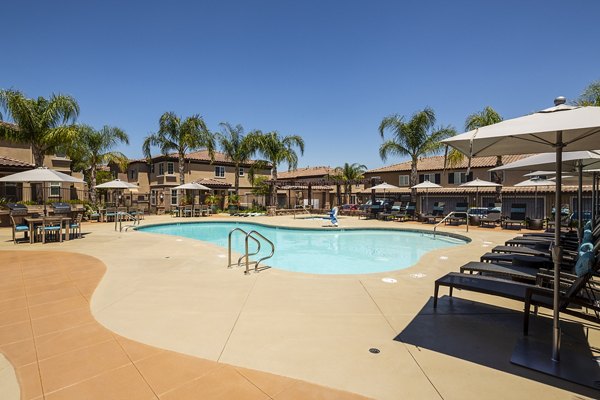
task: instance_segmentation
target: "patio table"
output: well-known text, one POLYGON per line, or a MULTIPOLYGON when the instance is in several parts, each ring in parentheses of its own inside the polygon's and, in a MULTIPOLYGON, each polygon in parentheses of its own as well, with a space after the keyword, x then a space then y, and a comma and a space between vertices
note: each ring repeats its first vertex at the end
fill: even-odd
POLYGON ((70 234, 70 226, 71 218, 62 216, 51 216, 49 217, 25 217, 24 220, 28 223, 30 232, 29 238, 30 240, 30 244, 33 244, 35 242, 35 238, 34 229, 36 224, 41 224, 45 221, 61 222, 61 228, 64 224, 65 230, 65 240, 68 241, 70 234))

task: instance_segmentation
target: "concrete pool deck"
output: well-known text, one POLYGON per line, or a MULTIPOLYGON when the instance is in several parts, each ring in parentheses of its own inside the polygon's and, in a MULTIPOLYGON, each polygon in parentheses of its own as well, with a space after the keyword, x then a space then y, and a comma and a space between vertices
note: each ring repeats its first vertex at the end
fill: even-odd
MULTIPOLYGON (((13 244, 8 229, 0 229, 0 250, 73 252, 95 257, 108 268, 91 298, 90 306, 93 317, 110 332, 140 343, 220 363, 279 375, 373 398, 387 399, 408 398, 430 399, 527 398, 534 396, 563 399, 579 396, 599 397, 597 392, 511 365, 509 359, 521 331, 522 304, 508 300, 466 292, 457 292, 453 301, 443 296, 437 313, 432 310, 433 281, 514 236, 516 232, 472 228, 467 235, 464 226, 441 229, 471 237, 472 243, 427 253, 414 267, 398 271, 363 275, 313 275, 270 269, 246 277, 239 268, 226 269, 226 249, 190 239, 132 231, 116 233, 113 224, 87 223, 83 225, 84 239, 43 245, 13 244), (385 276, 396 279, 396 283, 383 283, 385 276), (370 348, 380 348, 380 354, 369 353, 370 348)), ((238 220, 275 225, 317 228, 323 225, 322 221, 296 219, 286 216, 245 218, 238 220)), ((340 227, 388 227, 430 229, 429 225, 362 220, 352 217, 341 217, 340 227)), ((189 219, 175 219, 163 216, 150 216, 142 224, 216 220, 237 220, 233 217, 189 219)), ((549 319, 543 315, 532 324, 532 335, 545 335, 549 319)), ((596 326, 585 331, 592 347, 598 347, 600 339, 596 326)), ((580 335, 580 325, 566 324, 566 333, 575 339, 580 335)))

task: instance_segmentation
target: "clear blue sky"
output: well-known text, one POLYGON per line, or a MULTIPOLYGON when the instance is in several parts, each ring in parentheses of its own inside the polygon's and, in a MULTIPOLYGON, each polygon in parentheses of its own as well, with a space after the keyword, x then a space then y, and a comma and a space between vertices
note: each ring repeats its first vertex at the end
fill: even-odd
MULTIPOLYGON (((600 2, 595 0, 551 1, 322 1, 115 1, 5 1, 2 5, 2 37, 0 64, 0 88, 15 88, 31 97, 48 96, 54 92, 70 94, 78 100, 81 108, 80 122, 99 127, 105 124, 121 127, 130 135, 131 145, 120 149, 130 157, 140 157, 143 138, 157 129, 159 115, 170 110, 182 115, 202 114, 210 129, 217 130, 219 122, 241 123, 246 129, 277 130, 283 135, 298 134, 305 138, 306 150, 298 166, 332 165, 359 162, 373 168, 384 165, 377 154, 381 141, 377 129, 382 117, 396 112, 408 116, 428 105, 435 110, 439 125, 453 125, 462 133, 465 117, 489 104, 507 119, 550 106, 558 94, 573 100, 590 82, 600 79, 600 2)), ((390 158, 387 164, 402 161, 390 158)))

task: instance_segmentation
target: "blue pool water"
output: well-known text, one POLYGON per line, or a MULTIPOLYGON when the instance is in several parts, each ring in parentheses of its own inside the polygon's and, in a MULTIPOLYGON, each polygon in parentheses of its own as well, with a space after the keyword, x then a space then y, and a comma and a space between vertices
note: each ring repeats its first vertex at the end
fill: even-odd
MULTIPOLYGON (((249 223, 220 222, 191 223, 158 225, 138 228, 143 231, 185 237, 213 243, 224 248, 226 254, 228 235, 233 228, 238 227, 247 231, 256 230, 275 243, 276 250, 273 257, 264 262, 265 265, 284 270, 320 274, 359 274, 380 272, 403 269, 412 266, 426 253, 432 250, 454 246, 466 243, 462 240, 446 236, 437 235, 436 240, 429 234, 408 231, 364 229, 340 230, 312 230, 272 227, 249 223)), ((232 238, 234 252, 242 254, 244 247, 244 235, 237 231, 232 238)), ((270 246, 264 243, 258 256, 267 255, 270 251, 270 246)), ((250 240, 250 251, 256 250, 250 240)))

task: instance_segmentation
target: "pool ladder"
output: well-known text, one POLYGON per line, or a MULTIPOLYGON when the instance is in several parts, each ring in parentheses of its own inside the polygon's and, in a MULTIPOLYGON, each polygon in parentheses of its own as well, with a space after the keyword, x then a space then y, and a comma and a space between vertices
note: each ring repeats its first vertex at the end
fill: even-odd
POLYGON ((250 274, 250 265, 254 265, 254 271, 258 272, 260 263, 270 258, 274 255, 275 249, 273 242, 255 230, 248 232, 240 228, 234 228, 229 232, 228 239, 228 269, 235 265, 241 266, 242 260, 245 260, 245 274, 250 274), (244 253, 237 261, 237 263, 232 263, 232 246, 231 244, 232 236, 237 230, 245 235, 245 249, 244 253), (261 243, 259 239, 263 240, 269 244, 271 248, 271 253, 267 256, 261 258, 255 261, 250 261, 250 257, 258 254, 261 249, 261 243), (257 250, 251 254, 249 251, 249 240, 251 239, 257 244, 257 250))

